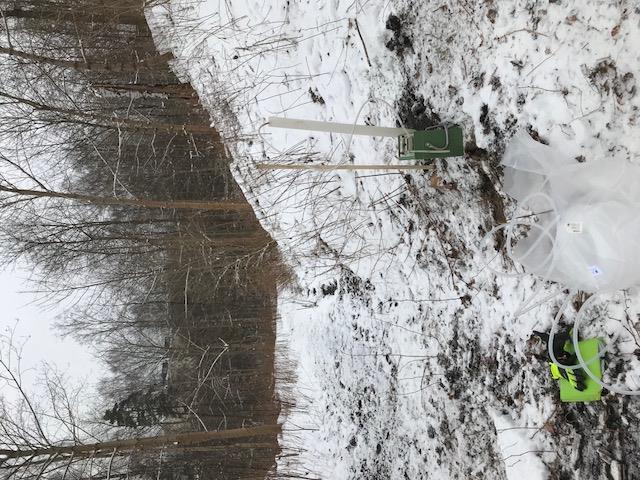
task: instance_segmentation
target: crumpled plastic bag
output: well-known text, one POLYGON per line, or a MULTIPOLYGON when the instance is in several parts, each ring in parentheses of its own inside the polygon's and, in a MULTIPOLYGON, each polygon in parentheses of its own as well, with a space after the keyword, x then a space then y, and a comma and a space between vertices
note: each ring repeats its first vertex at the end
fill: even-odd
POLYGON ((533 140, 526 132, 519 132, 514 136, 505 153, 502 164, 505 168, 504 188, 508 194, 518 201, 519 215, 526 215, 530 211, 537 214, 538 220, 534 228, 530 228, 524 238, 518 240, 511 252, 512 258, 522 264, 528 272, 571 288, 592 292, 614 291, 640 285, 640 166, 630 163, 603 159, 581 163, 533 140))

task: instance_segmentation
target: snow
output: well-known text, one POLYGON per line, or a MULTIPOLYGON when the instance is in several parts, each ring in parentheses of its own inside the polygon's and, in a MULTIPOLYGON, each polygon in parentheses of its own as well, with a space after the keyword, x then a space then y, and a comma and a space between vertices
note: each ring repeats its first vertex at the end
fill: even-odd
MULTIPOLYGON (((488 255, 479 246, 481 239, 513 206, 500 190, 498 163, 506 142, 518 128, 528 127, 561 153, 587 160, 605 158, 612 162, 635 161, 640 149, 637 121, 640 98, 636 94, 640 12, 626 2, 505 0, 497 2, 378 0, 266 0, 189 2, 173 0, 148 12, 158 46, 175 54, 174 69, 194 86, 223 136, 245 139, 232 145, 233 173, 295 274, 295 281, 280 292, 278 337, 288 345, 280 354, 295 362, 297 383, 279 386, 299 402, 284 418, 283 447, 299 455, 280 459, 278 468, 324 478, 558 478, 562 474, 601 479, 622 465, 600 461, 600 451, 620 445, 605 435, 586 436, 572 419, 600 428, 602 408, 634 412, 625 399, 609 399, 592 408, 558 405, 557 393, 544 364, 532 357, 527 341, 533 329, 546 330, 564 295, 558 295, 517 319, 513 312, 542 285, 532 277, 498 277, 486 268, 488 255), (409 128, 424 127, 436 114, 440 120, 461 124, 480 150, 469 157, 434 162, 434 168, 405 175, 394 172, 294 172, 256 169, 256 161, 396 164, 394 140, 274 129, 264 126, 269 116, 394 126, 399 115, 409 128), (582 458, 575 459, 575 440, 581 445, 582 458), (504 458, 532 450, 513 461, 504 458)), ((612 297, 606 313, 588 325, 584 335, 621 335, 616 344, 620 360, 612 360, 612 380, 628 369, 638 372, 636 323, 639 299, 636 291, 612 297)), ((505 259, 494 262, 497 269, 514 270, 505 259)), ((540 299, 559 289, 543 284, 540 299)), ((621 380, 635 384, 632 373, 621 380)), ((630 449, 637 438, 626 436, 630 449)))
POLYGON ((537 430, 534 428, 517 426, 509 417, 492 412, 496 430, 498 434, 498 441, 500 450, 505 467, 507 480, 543 480, 548 478, 548 470, 536 454, 541 449, 534 440, 537 430))

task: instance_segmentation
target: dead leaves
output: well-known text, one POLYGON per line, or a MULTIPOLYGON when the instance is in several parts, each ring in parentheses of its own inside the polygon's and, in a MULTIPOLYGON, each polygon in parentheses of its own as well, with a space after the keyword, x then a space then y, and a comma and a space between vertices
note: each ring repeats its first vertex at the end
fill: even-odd
POLYGON ((577 15, 574 14, 566 17, 565 22, 566 23, 570 25, 573 25, 578 19, 577 15))
POLYGON ((432 174, 429 179, 430 186, 435 189, 442 192, 447 191, 452 191, 457 190, 457 185, 454 183, 448 183, 441 177, 436 174, 432 174))
POLYGON ((619 23, 618 25, 614 26, 612 30, 611 31, 611 35, 612 37, 616 37, 619 34, 621 26, 619 23))

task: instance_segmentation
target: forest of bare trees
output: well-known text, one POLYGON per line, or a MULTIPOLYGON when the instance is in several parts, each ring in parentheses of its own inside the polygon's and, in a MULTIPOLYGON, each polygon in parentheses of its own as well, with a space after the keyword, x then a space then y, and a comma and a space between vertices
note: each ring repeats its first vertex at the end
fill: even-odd
POLYGON ((283 407, 274 394, 275 303, 277 283, 285 277, 274 244, 261 227, 230 173, 224 138, 212 127, 191 86, 179 83, 170 70, 170 55, 157 53, 145 19, 143 2, 127 0, 1 0, 0 33, 0 255, 5 266, 21 260, 33 267, 36 287, 45 302, 69 305, 59 319, 61 331, 91 345, 108 367, 109 373, 100 383, 98 404, 106 406, 93 419, 80 421, 61 380, 51 377, 49 402, 43 407, 22 389, 19 368, 9 360, 20 355, 10 338, 2 340, 1 377, 19 393, 18 405, 0 407, 0 477, 4 479, 118 479, 265 478, 278 454, 278 417, 283 407))

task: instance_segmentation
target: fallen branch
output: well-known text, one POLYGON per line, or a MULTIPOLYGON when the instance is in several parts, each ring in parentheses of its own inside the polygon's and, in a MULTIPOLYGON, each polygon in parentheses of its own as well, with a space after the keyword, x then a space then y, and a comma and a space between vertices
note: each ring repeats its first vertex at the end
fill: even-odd
POLYGON ((355 26, 363 47, 367 62, 370 68, 372 66, 368 52, 367 48, 360 30, 357 18, 353 18, 355 26))

